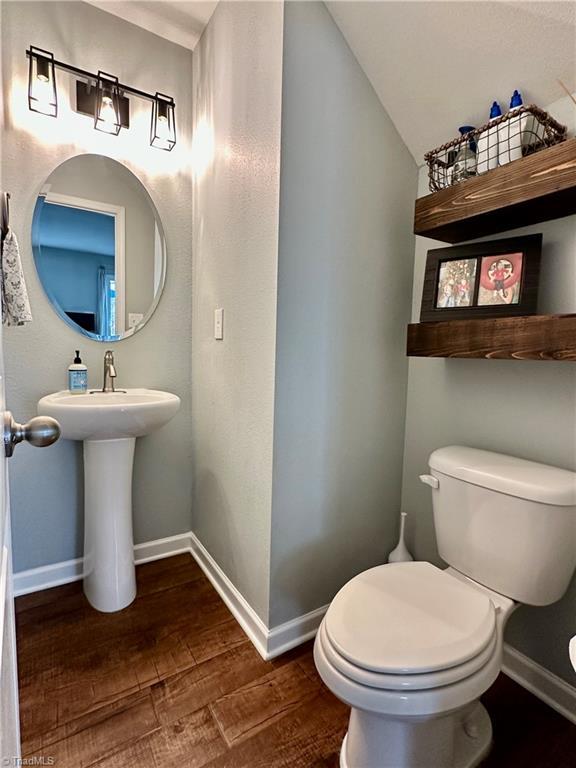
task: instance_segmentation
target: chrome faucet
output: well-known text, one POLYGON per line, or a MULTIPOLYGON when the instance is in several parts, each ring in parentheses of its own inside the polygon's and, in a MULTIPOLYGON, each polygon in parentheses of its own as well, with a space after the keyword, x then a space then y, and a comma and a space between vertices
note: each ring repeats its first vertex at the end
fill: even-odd
POLYGON ((117 375, 114 363, 114 356, 113 351, 109 350, 105 352, 104 361, 104 371, 102 392, 115 392, 115 383, 114 381, 117 375))
POLYGON ((117 376, 114 361, 114 353, 110 350, 106 350, 104 357, 103 382, 102 389, 96 390, 90 390, 90 394, 107 393, 113 393, 117 392, 125 394, 126 390, 117 390, 115 387, 115 380, 117 376))

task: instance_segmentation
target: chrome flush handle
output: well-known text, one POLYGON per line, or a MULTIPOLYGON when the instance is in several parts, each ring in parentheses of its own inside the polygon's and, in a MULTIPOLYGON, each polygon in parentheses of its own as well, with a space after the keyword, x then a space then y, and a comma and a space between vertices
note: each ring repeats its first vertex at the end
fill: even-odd
POLYGON ((440 484, 438 478, 435 477, 429 474, 424 474, 419 476, 420 481, 434 489, 438 489, 440 484))
POLYGON ((3 438, 6 458, 12 456, 16 445, 25 440, 35 447, 45 447, 51 445, 57 441, 61 433, 60 424, 54 419, 47 416, 38 416, 33 418, 25 424, 19 424, 15 422, 10 411, 5 411, 3 418, 3 438))

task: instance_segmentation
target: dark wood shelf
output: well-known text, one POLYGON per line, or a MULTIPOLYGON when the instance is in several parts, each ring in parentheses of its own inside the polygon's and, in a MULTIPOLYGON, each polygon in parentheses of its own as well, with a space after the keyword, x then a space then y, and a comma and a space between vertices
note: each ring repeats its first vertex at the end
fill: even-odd
POLYGON ((562 315, 540 315, 485 319, 459 320, 413 324, 408 326, 407 355, 427 357, 476 358, 503 359, 576 361, 576 314, 562 315))
POLYGON ((554 146, 505 165, 474 178, 416 200, 414 233, 450 243, 456 243, 545 221, 576 214, 576 137, 554 146))

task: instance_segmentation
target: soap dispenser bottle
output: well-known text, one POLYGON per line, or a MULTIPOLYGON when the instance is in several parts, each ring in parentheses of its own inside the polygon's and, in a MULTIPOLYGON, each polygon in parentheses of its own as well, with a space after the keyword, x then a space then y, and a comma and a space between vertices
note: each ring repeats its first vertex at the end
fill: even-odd
MULTIPOLYGON (((485 129, 479 136, 477 154, 477 173, 481 174, 498 166, 499 149, 498 144, 499 131, 497 126, 492 126, 485 129)), ((502 115, 501 109, 497 101, 494 101, 490 110, 489 126, 502 115)))
POLYGON ((84 394, 87 392, 88 382, 88 375, 87 366, 83 364, 80 355, 80 351, 76 349, 76 355, 72 363, 68 369, 68 389, 71 394, 84 394))

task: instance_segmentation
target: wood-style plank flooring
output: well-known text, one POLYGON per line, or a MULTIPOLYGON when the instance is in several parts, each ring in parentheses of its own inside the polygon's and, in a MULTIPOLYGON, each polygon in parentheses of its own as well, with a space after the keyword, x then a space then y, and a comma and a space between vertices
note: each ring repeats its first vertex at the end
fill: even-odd
MULTIPOLYGON (((182 555, 138 567, 138 597, 130 607, 116 614, 99 614, 89 606, 78 583, 17 598, 17 623, 23 753, 26 758, 51 757, 58 768, 338 768, 340 745, 346 729, 349 710, 324 688, 315 671, 311 642, 269 663, 262 660, 190 555, 182 555)), ((495 744, 485 768, 576 768, 576 727, 503 675, 483 699, 493 719, 495 744)))

